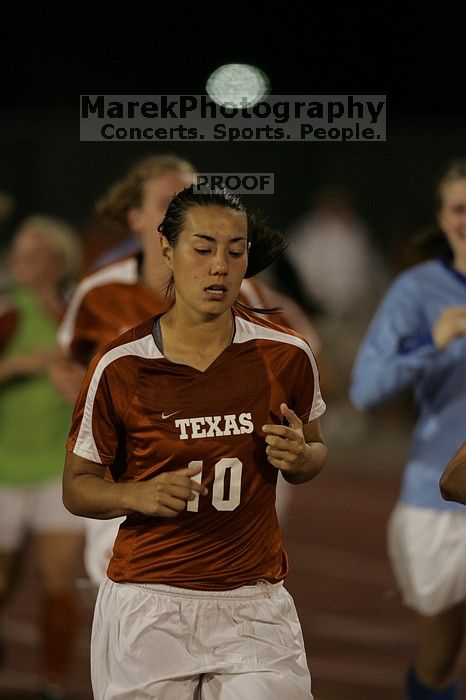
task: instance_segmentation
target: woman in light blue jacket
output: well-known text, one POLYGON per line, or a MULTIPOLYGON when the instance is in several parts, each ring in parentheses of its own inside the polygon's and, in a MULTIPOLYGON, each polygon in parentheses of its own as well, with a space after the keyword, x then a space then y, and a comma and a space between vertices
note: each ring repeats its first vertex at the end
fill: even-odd
POLYGON ((456 680, 457 662, 464 636, 466 613, 466 508, 458 503, 443 501, 439 489, 439 479, 446 464, 466 438, 466 157, 451 164, 438 183, 437 220, 444 255, 415 266, 397 277, 386 294, 364 338, 355 363, 350 392, 355 407, 366 409, 381 404, 407 387, 412 387, 419 414, 412 439, 398 503, 390 519, 388 530, 388 546, 394 572, 405 603, 419 613, 420 642, 415 660, 406 677, 406 697, 410 700, 453 700, 459 697, 459 686, 456 680))

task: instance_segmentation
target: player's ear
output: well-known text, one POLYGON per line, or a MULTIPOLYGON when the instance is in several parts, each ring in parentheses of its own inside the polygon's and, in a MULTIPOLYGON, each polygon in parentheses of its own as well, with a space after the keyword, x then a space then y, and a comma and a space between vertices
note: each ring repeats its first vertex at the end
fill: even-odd
POLYGON ((173 249, 169 242, 165 236, 161 234, 159 234, 160 243, 162 252, 162 256, 166 265, 167 265, 170 270, 173 270, 173 249))

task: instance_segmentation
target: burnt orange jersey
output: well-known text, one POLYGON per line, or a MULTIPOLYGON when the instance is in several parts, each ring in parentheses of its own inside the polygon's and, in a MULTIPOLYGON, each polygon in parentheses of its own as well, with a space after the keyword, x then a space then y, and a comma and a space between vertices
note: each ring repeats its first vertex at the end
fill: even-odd
POLYGON ((139 281, 139 258, 135 256, 113 263, 84 278, 77 287, 71 299, 58 332, 58 340, 62 348, 74 359, 86 364, 96 351, 142 321, 167 309, 168 302, 165 296, 157 294, 146 285, 139 281))
MULTIPOLYGON (((85 365, 97 351, 123 333, 146 319, 166 310, 171 302, 164 294, 158 294, 139 280, 139 257, 135 256, 122 259, 100 269, 83 279, 76 289, 69 304, 58 332, 58 342, 67 355, 85 365)), ((244 280, 240 291, 239 300, 251 306, 267 307, 267 302, 262 293, 260 284, 252 280, 244 280)), ((286 319, 275 313, 271 318, 274 322, 286 324, 286 319)))
POLYGON ((324 413, 325 405, 321 398, 315 361, 308 345, 300 335, 234 309, 235 331, 233 341, 205 371, 166 360, 155 341, 153 320, 147 321, 123 335, 98 354, 89 367, 76 407, 67 446, 75 454, 109 468, 114 481, 125 482, 149 479, 165 471, 184 468, 191 464, 202 465, 202 482, 208 489, 208 495, 194 499, 176 518, 150 517, 137 513, 129 515, 121 526, 114 547, 107 575, 115 581, 152 582, 196 589, 230 589, 261 579, 276 583, 287 575, 287 559, 283 549, 275 509, 276 470, 266 461, 264 423, 281 423, 280 403, 285 402, 307 423, 324 413))

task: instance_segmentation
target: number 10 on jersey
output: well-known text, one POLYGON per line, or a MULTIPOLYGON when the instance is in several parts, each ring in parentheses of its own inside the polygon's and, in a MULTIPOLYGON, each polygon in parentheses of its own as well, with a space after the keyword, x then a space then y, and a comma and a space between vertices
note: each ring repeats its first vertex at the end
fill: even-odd
MULTIPOLYGON (((232 511, 240 504, 241 490, 242 462, 236 458, 221 458, 215 465, 215 472, 212 493, 212 505, 219 511, 232 511), (226 476, 228 472, 230 477, 228 494, 225 494, 225 484, 226 476)), ((197 492, 195 499, 187 502, 186 510, 190 512, 198 512, 199 504, 199 495, 197 492)), ((203 461, 196 460, 189 463, 188 467, 203 466, 203 461)), ((196 482, 201 483, 202 479, 202 470, 198 475, 191 477, 196 482)))

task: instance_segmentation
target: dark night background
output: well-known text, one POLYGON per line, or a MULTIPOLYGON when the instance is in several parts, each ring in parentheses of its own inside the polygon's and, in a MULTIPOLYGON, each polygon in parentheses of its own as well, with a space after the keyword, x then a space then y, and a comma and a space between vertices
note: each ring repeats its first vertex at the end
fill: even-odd
POLYGON ((318 186, 338 182, 349 187, 378 244, 388 252, 397 240, 429 221, 432 209, 432 187, 440 169, 451 157, 466 154, 464 10, 437 3, 423 8, 422 15, 378 4, 371 9, 330 5, 324 8, 293 1, 285 3, 165 3, 83 6, 54 9, 23 2, 3 9, 1 59, 3 83, 0 117, 0 188, 16 198, 16 212, 1 233, 5 245, 18 219, 37 211, 63 216, 79 227, 89 216, 94 199, 134 161, 148 154, 174 151, 192 160, 201 172, 275 172, 275 195, 250 197, 251 204, 268 212, 274 224, 284 227, 305 210, 310 195, 318 186), (226 61, 257 64, 270 78, 272 94, 330 95, 347 94, 387 94, 387 143, 189 143, 87 143, 79 141, 79 94, 203 94, 209 73, 226 61))
MULTIPOLYGON (((440 170, 453 157, 466 156, 465 4, 426 2, 421 9, 385 4, 287 2, 153 2, 66 4, 57 8, 21 0, 4 4, 0 13, 0 192, 8 192, 17 202, 14 213, 0 226, 0 262, 17 223, 34 212, 61 216, 84 231, 95 200, 137 160, 152 154, 174 152, 191 160, 200 172, 274 172, 276 194, 246 197, 246 203, 266 211, 273 225, 286 229, 308 207, 311 195, 321 186, 338 183, 349 188, 375 242, 395 273, 405 238, 430 222, 433 210, 433 188, 440 170), (382 143, 258 143, 167 142, 163 143, 79 142, 79 94, 127 95, 204 94, 208 74, 227 61, 255 64, 269 76, 272 95, 387 95, 387 141, 382 143)), ((395 498, 414 412, 404 395, 369 418, 357 418, 346 397, 349 366, 366 318, 363 314, 324 338, 320 380, 329 410, 323 418, 324 432, 331 446, 329 475, 290 501, 288 529, 291 575, 288 582, 302 619, 305 639, 311 654, 316 697, 382 700, 400 696, 406 661, 414 656, 415 621, 397 598, 385 554, 385 524, 395 498)), ((28 625, 36 610, 29 607, 37 592, 37 578, 33 573, 9 620, 17 645, 8 650, 11 663, 0 674, 13 687, 35 687, 36 632, 28 625)), ((74 672, 83 697, 88 697, 88 658, 89 626, 82 630, 80 653, 74 672)), ((318 333, 325 325, 317 318, 318 333)))

